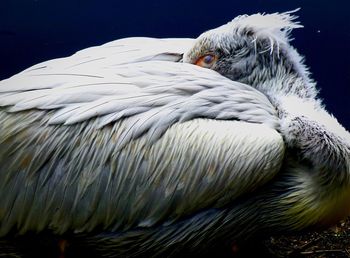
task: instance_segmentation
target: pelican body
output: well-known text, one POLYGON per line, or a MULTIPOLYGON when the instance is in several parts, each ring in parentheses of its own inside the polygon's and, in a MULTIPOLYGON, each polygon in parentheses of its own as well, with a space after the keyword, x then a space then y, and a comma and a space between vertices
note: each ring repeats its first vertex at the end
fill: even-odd
POLYGON ((197 39, 167 39, 133 38, 117 40, 104 45, 83 50, 69 57, 52 60, 36 65, 0 83, 0 238, 11 246, 21 235, 46 233, 92 250, 102 257, 172 257, 190 253, 201 254, 219 243, 251 238, 256 235, 295 231, 332 224, 350 213, 350 134, 323 107, 317 96, 315 87, 295 50, 288 44, 287 33, 291 28, 298 27, 290 13, 279 14, 242 16, 219 28, 205 33, 197 39), (214 58, 200 59, 209 54, 214 58), (192 64, 206 64, 205 68, 192 64))

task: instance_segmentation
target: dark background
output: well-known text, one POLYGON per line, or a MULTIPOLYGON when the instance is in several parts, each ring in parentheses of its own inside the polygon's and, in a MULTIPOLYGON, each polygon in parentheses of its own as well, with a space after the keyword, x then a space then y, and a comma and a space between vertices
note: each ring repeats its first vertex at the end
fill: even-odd
POLYGON ((281 12, 291 10, 299 7, 303 8, 298 12, 300 21, 306 27, 293 31, 293 44, 306 59, 306 63, 311 69, 313 76, 321 90, 321 96, 325 101, 328 110, 335 115, 342 124, 349 130, 350 124, 350 1, 301 0, 286 1, 278 0, 210 0, 193 1, 187 0, 160 1, 76 0, 0 0, 0 80, 8 77, 34 64, 49 59, 70 55, 80 49, 94 45, 98 45, 115 39, 132 36, 169 37, 196 37, 204 31, 226 23, 239 14, 250 14, 258 12, 281 12))

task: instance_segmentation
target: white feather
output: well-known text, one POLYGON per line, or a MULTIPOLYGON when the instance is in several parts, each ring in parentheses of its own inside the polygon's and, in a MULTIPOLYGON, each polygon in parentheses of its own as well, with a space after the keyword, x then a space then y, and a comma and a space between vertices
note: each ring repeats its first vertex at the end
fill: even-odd
POLYGON ((192 39, 168 39, 130 38, 111 42, 101 46, 89 48, 78 52, 70 57, 52 60, 36 65, 6 80, 0 82, 0 106, 9 106, 8 112, 16 112, 33 109, 55 110, 49 120, 49 124, 62 124, 69 125, 85 121, 94 118, 98 118, 97 128, 100 128, 126 117, 131 117, 125 125, 125 131, 121 136, 121 146, 149 131, 149 141, 155 140, 168 128, 178 121, 182 122, 199 117, 226 119, 237 119, 251 122, 267 124, 273 128, 278 128, 278 123, 274 108, 263 94, 248 86, 228 79, 213 71, 189 64, 173 62, 181 58, 181 54, 191 47, 192 39), (257 111, 248 111, 252 109, 257 111))

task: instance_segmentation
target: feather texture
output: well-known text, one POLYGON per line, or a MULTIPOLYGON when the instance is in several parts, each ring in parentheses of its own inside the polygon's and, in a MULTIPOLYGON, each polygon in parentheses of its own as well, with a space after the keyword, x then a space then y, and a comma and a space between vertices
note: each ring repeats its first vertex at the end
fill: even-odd
POLYGON ((256 123, 264 123, 274 128, 279 127, 275 109, 264 95, 251 87, 237 82, 233 82, 213 71, 188 64, 174 62, 173 57, 179 57, 191 40, 161 40, 142 38, 132 38, 120 40, 96 47, 81 51, 70 57, 49 61, 28 69, 23 72, 8 79, 0 82, 0 106, 9 106, 8 112, 16 112, 34 109, 47 110, 56 110, 47 123, 70 125, 98 117, 97 127, 101 128, 126 117, 132 117, 126 124, 126 130, 121 134, 118 146, 123 147, 132 140, 148 132, 150 142, 157 140, 167 129, 177 122, 182 122, 199 117, 230 120, 240 120, 256 123))
POLYGON ((149 227, 163 223, 173 223, 181 218, 207 208, 222 207, 244 193, 252 191, 272 178, 278 171, 283 158, 284 146, 281 136, 275 131, 264 125, 235 121, 195 120, 171 127, 160 140, 150 146, 145 136, 132 142, 121 151, 117 149, 119 138, 125 128, 124 122, 114 123, 114 129, 107 127, 97 130, 93 124, 99 122, 95 120, 70 126, 44 126, 48 118, 44 111, 17 113, 15 120, 13 114, 1 113, 0 140, 2 138, 0 156, 0 196, 2 201, 0 205, 0 235, 5 235, 15 226, 20 233, 49 229, 58 234, 70 231, 89 232, 99 226, 108 231, 120 231, 137 227, 149 227), (260 159, 255 158, 258 153, 262 154, 260 159), (18 118, 22 121, 18 126, 18 118))
POLYGON ((21 233, 49 229, 58 234, 70 231, 87 233, 99 227, 106 231, 122 231, 137 227, 152 227, 163 223, 169 224, 207 208, 222 207, 245 192, 249 192, 262 185, 275 175, 280 167, 283 156, 284 145, 281 137, 275 130, 278 126, 276 111, 266 97, 255 89, 241 83, 233 82, 213 71, 177 62, 192 40, 161 40, 142 38, 130 38, 83 50, 70 57, 48 61, 30 68, 0 83, 0 106, 5 107, 0 112, 0 172, 0 224, 0 235, 4 236, 15 227, 21 233), (246 160, 259 152, 264 154, 261 159, 246 160), (208 120, 202 119, 241 120, 243 122, 208 120), (251 182, 247 177, 255 178, 251 182))

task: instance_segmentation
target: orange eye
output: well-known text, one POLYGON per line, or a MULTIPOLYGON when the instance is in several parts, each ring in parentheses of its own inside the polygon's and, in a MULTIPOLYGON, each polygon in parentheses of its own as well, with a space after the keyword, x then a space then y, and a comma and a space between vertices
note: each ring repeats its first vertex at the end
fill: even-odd
POLYGON ((209 68, 214 64, 217 59, 218 58, 214 55, 212 54, 208 54, 206 55, 205 55, 199 58, 195 63, 195 65, 197 65, 205 68, 209 68))

